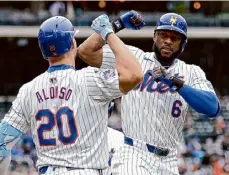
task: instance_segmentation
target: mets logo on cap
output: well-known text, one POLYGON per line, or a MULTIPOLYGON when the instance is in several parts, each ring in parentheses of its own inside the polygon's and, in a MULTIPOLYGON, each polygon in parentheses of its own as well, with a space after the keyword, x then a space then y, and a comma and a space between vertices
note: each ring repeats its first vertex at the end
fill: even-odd
POLYGON ((172 25, 176 24, 177 20, 177 17, 171 16, 170 21, 171 26, 174 26, 172 25))

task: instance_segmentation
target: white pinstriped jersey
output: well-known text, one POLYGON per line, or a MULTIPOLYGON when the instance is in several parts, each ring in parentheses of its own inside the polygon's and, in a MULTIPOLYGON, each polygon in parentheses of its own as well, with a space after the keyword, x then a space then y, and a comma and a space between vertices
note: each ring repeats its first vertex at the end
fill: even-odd
POLYGON ((117 69, 99 69, 90 67, 77 71, 71 67, 63 68, 67 65, 62 65, 49 72, 48 71, 40 75, 30 82, 22 86, 17 97, 8 113, 3 120, 25 133, 29 128, 31 130, 34 142, 36 146, 38 158, 37 165, 38 168, 49 165, 68 167, 87 168, 102 169, 108 167, 108 162, 109 154, 107 142, 107 134, 108 104, 114 99, 124 94, 120 93, 117 69))
MULTIPOLYGON (((154 52, 145 52, 133 46, 128 46, 132 53, 136 56, 140 63, 144 73, 144 79, 142 83, 126 95, 122 97, 122 107, 121 112, 123 133, 127 136, 137 140, 141 140, 145 142, 159 147, 175 149, 179 143, 182 136, 182 131, 185 121, 185 117, 188 109, 188 105, 180 95, 173 90, 170 90, 168 86, 164 84, 155 82, 152 73, 150 76, 149 72, 156 66, 161 65, 155 58, 154 52)), ((211 83, 206 78, 205 74, 200 67, 194 65, 190 65, 178 59, 175 59, 174 63, 168 70, 171 74, 179 77, 183 79, 187 85, 199 89, 209 91, 215 93, 211 83)), ((103 55, 104 59, 109 57, 109 62, 103 64, 111 67, 115 65, 114 55, 108 46, 104 46, 103 55)))

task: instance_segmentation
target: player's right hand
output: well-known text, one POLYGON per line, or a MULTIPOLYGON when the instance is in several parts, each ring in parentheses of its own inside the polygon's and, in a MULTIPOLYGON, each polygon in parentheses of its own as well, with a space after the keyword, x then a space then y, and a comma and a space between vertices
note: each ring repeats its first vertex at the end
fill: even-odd
POLYGON ((94 20, 93 21, 91 27, 94 31, 98 34, 106 41, 107 37, 110 33, 113 33, 113 31, 112 25, 109 21, 109 20, 108 16, 104 14, 105 15, 102 15, 98 17, 94 20))
POLYGON ((146 25, 142 16, 137 12, 133 10, 131 11, 130 11, 121 16, 120 17, 120 18, 124 25, 126 29, 139 30, 145 26, 146 25))
POLYGON ((184 83, 184 81, 170 74, 163 66, 158 66, 160 67, 154 67, 152 71, 154 76, 154 80, 157 82, 161 82, 165 84, 171 88, 173 88, 177 91, 178 91, 183 87, 184 83))

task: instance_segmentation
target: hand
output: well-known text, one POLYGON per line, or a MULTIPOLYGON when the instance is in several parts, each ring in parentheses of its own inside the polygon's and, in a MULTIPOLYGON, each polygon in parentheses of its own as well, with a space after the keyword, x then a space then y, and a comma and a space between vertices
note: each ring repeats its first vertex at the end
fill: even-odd
POLYGON ((98 17, 94 20, 93 21, 91 27, 96 33, 100 35, 103 39, 104 40, 106 41, 107 37, 110 33, 113 33, 112 25, 109 21, 109 20, 108 16, 104 14, 105 15, 102 15, 98 17))
POLYGON ((156 82, 160 82, 159 81, 167 85, 171 88, 175 88, 176 91, 178 91, 183 87, 184 83, 184 81, 179 79, 180 78, 177 78, 173 76, 169 73, 168 72, 164 67, 160 66, 161 67, 155 67, 152 72, 153 72, 154 78, 156 82))
POLYGON ((142 16, 140 16, 140 14, 133 10, 131 11, 130 11, 121 16, 120 18, 125 27, 125 28, 135 30, 139 30, 145 26, 146 25, 142 16))
POLYGON ((153 69, 153 73, 155 81, 158 82, 160 81, 161 82, 167 85, 171 88, 173 85, 170 79, 171 77, 171 76, 164 67, 160 66, 161 67, 156 67, 153 69))
POLYGON ((116 34, 118 32, 125 28, 135 30, 139 30, 145 26, 146 25, 143 19, 136 11, 132 10, 133 11, 130 11, 121 16, 121 17, 113 22, 112 21, 112 25, 116 34))

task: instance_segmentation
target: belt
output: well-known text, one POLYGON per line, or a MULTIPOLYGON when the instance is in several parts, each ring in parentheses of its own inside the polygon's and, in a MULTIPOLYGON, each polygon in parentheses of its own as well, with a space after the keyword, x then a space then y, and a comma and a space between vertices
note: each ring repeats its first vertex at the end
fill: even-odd
MULTIPOLYGON (((45 174, 49 167, 50 166, 43 166, 45 167, 41 167, 39 170, 40 175, 41 174, 45 174)), ((83 170, 86 168, 79 168, 71 167, 67 167, 65 168, 69 171, 78 169, 79 170, 83 170)), ((99 172, 99 174, 102 174, 103 170, 102 172, 102 169, 97 169, 99 172)), ((53 167, 54 169, 55 172, 55 167, 53 167)))
MULTIPOLYGON (((169 149, 167 149, 156 147, 152 145, 146 143, 146 146, 149 152, 156 154, 160 156, 167 156, 169 153, 169 149)), ((125 144, 132 146, 133 146, 133 139, 125 136, 124 140, 125 144)))

